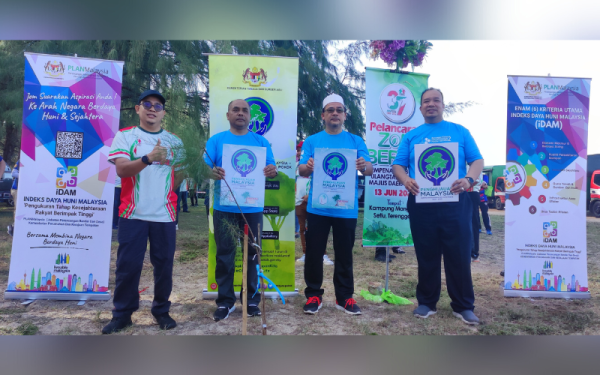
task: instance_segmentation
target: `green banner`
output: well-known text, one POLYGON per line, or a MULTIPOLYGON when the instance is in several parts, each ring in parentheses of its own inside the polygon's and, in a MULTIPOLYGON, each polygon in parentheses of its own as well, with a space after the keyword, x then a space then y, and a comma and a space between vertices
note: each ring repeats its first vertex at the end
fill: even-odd
MULTIPOLYGON (((229 129, 230 125, 226 118, 228 104, 234 99, 244 99, 249 103, 251 110, 250 130, 265 137, 270 143, 279 172, 277 177, 266 181, 264 216, 262 227, 262 267, 266 276, 275 283, 282 292, 295 292, 295 202, 294 197, 295 187, 297 111, 298 95, 298 58, 234 55, 209 55, 210 104, 210 136, 229 129)), ((213 212, 213 203, 214 195, 211 183, 209 247, 207 292, 215 292, 219 289, 215 280, 216 246, 214 239, 213 212)), ((241 290, 242 276, 242 250, 236 252, 236 273, 234 279, 235 291, 241 290)), ((267 288, 267 292, 275 292, 275 288, 267 288)))
POLYGON ((395 179, 392 173, 392 164, 403 136, 409 131, 421 125, 424 121, 419 109, 421 93, 427 88, 428 74, 398 73, 382 69, 366 68, 366 142, 374 171, 372 177, 366 177, 363 234, 363 246, 413 246, 413 242, 406 209, 408 194, 406 188, 395 179))

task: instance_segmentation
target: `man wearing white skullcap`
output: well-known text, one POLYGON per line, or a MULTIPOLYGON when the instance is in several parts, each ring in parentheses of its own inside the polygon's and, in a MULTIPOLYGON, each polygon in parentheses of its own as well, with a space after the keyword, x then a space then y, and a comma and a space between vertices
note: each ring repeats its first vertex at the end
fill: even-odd
MULTIPOLYGON (((306 233, 307 239, 304 274, 306 285, 305 294, 307 301, 304 307, 304 312, 310 314, 316 314, 322 305, 322 298, 324 291, 321 287, 323 280, 323 254, 326 248, 330 229, 333 228, 333 241, 335 261, 333 279, 337 308, 355 316, 361 312, 353 297, 354 291, 352 257, 358 213, 358 175, 355 171, 355 198, 353 209, 335 209, 315 208, 312 204, 313 184, 311 183, 307 207, 309 228, 306 233)), ((361 171, 363 175, 370 176, 373 170, 369 157, 368 150, 362 138, 342 130, 343 123, 347 116, 343 98, 336 94, 332 94, 323 99, 322 119, 326 129, 307 138, 303 143, 299 169, 299 175, 304 176, 312 176, 315 167, 313 157, 317 148, 345 148, 357 151, 356 171, 361 171)))

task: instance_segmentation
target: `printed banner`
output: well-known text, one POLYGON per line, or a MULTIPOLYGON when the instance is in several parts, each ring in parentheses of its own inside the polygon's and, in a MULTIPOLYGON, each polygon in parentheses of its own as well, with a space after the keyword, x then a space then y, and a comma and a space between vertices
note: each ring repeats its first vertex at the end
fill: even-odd
POLYGON ((415 179, 419 187, 419 195, 416 196, 416 203, 458 202, 460 196, 451 192, 452 183, 458 179, 458 165, 455 164, 458 159, 458 143, 454 142, 439 144, 421 144, 415 145, 415 179))
POLYGON ((505 253, 505 296, 533 296, 555 298, 589 298, 587 272, 586 237, 586 192, 587 140, 590 86, 590 79, 541 77, 508 76, 507 142, 507 161, 505 173, 506 184, 505 253))
POLYGON ((427 88, 428 74, 404 73, 397 73, 382 69, 366 68, 366 142, 374 171, 372 176, 366 177, 365 186, 363 239, 363 246, 413 246, 406 207, 408 196, 408 190, 396 180, 392 173, 392 165, 402 138, 410 130, 421 125, 424 121, 419 109, 421 93, 427 88))
POLYGON ((225 179, 229 185, 234 195, 233 198, 228 188, 221 189, 220 204, 226 206, 237 206, 236 201, 240 206, 247 207, 264 207, 265 185, 265 177, 263 171, 266 165, 266 147, 245 146, 225 144, 223 148, 222 158, 225 171, 225 179))
MULTIPOLYGON (((282 292, 295 292, 295 174, 296 162, 295 158, 298 91, 298 58, 236 55, 209 55, 210 103, 210 136, 229 129, 230 125, 226 118, 228 104, 234 99, 245 99, 250 107, 250 119, 249 130, 265 137, 270 143, 278 169, 278 176, 265 182, 264 209, 262 241, 262 267, 266 276, 275 283, 282 292)), ((216 248, 214 240, 214 227, 212 223, 214 191, 211 184, 210 222, 207 294, 204 298, 213 298, 219 288, 215 280, 216 248)), ((236 291, 241 290, 242 274, 242 251, 236 251, 236 270, 234 285, 236 291)), ((276 292, 269 284, 266 293, 276 292)))
POLYGON ((106 159, 119 124, 123 62, 25 53, 25 78, 20 168, 16 216, 9 277, 5 298, 84 299, 109 299, 108 293, 115 172, 115 167, 106 159))
POLYGON ((314 173, 312 206, 316 208, 350 209, 354 209, 356 176, 356 169, 357 149, 337 149, 317 148, 315 151, 314 163, 315 169, 314 173))

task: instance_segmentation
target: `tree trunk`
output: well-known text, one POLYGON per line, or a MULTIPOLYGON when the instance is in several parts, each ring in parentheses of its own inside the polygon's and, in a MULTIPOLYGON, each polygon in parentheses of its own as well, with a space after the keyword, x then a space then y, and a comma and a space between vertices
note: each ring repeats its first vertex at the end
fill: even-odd
POLYGON ((10 165, 12 169, 13 156, 14 152, 19 149, 19 145, 17 143, 19 138, 16 135, 16 126, 12 123, 5 123, 6 128, 5 133, 5 142, 2 154, 2 157, 7 161, 7 165, 10 165))

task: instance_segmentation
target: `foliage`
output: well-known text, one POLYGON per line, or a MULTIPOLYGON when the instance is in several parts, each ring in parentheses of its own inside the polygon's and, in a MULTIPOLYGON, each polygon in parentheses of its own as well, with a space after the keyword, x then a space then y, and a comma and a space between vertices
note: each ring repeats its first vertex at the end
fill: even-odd
POLYGON ((373 221, 373 223, 367 227, 364 231, 364 238, 383 246, 395 242, 399 240, 408 244, 412 244, 412 236, 404 237, 399 231, 394 228, 386 226, 383 222, 379 221, 373 221))

